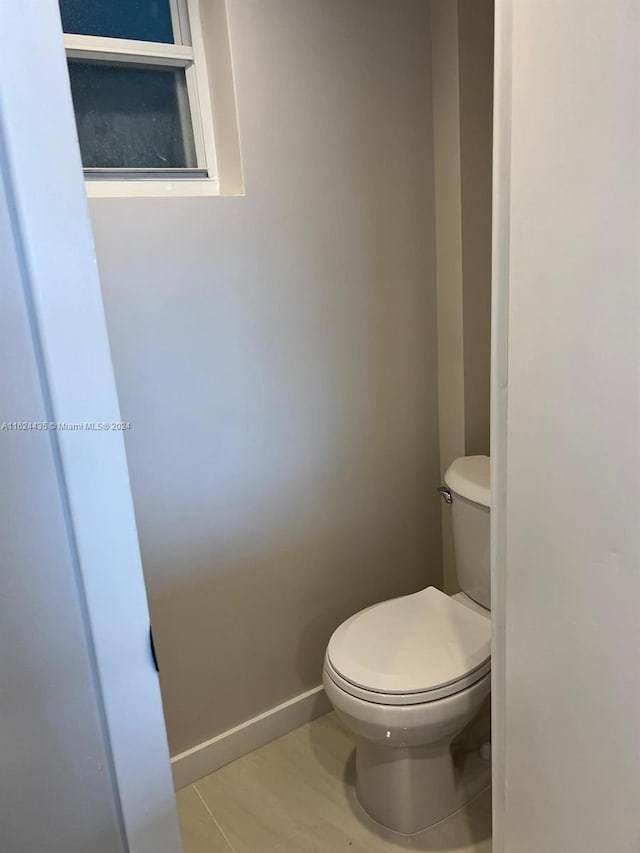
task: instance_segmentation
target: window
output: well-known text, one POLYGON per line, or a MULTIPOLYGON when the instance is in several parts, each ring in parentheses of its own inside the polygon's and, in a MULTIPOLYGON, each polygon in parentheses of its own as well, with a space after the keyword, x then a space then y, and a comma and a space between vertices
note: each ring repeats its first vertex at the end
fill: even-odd
POLYGON ((199 183, 218 184, 207 73, 201 35, 197 0, 59 0, 79 143, 88 186, 101 187, 94 195, 115 194, 105 188, 105 182, 135 182, 137 187, 155 185, 159 192, 200 179, 199 183))

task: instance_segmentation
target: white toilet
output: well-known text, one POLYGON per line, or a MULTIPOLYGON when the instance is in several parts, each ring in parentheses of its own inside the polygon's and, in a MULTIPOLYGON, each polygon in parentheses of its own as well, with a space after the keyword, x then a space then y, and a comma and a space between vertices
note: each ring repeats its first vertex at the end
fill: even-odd
POLYGON ((490 784, 490 764, 477 754, 464 755, 462 762, 453 762, 452 741, 476 715, 490 690, 490 643, 489 458, 483 455, 457 459, 445 473, 445 486, 440 491, 451 506, 455 556, 459 584, 463 591, 450 597, 433 587, 370 607, 349 618, 333 633, 326 652, 323 676, 325 690, 340 719, 356 734, 356 792, 361 805, 373 819, 399 833, 414 834, 452 814, 490 784))

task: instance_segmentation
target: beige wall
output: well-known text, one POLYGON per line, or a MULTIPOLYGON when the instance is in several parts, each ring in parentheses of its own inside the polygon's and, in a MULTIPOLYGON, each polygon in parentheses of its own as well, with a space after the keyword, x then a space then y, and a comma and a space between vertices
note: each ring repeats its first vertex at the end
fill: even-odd
MULTIPOLYGON (((467 454, 489 453, 489 435, 491 299, 491 195, 493 48, 493 0, 431 0, 433 85, 438 327, 439 438, 441 476, 456 457, 467 454)), ((444 589, 451 593, 458 588, 454 562, 449 509, 444 505, 442 515, 444 589)))
POLYGON ((93 200, 91 207, 122 412, 132 423, 127 446, 172 751, 181 751, 319 683, 324 647, 332 629, 349 614, 373 602, 441 581, 438 481, 437 371, 431 104, 428 5, 420 0, 229 0, 246 198, 141 200, 93 200))
POLYGON ((464 356, 465 454, 489 454, 490 396, 491 270, 492 151, 493 101, 493 0, 458 0, 458 35, 460 128, 461 212, 464 356))
MULTIPOLYGON (((457 3, 446 0, 431 0, 431 13, 435 199, 436 219, 436 255, 438 350, 439 448, 441 477, 454 459, 465 454, 464 353, 460 149, 458 34, 457 3)), ((445 591, 453 592, 458 588, 454 560, 450 510, 443 503, 441 514, 443 553, 443 583, 445 591)))

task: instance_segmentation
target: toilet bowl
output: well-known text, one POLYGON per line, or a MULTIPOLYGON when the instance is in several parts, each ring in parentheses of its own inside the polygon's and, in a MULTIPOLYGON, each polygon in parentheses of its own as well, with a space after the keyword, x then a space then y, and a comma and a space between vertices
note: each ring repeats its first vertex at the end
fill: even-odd
POLYGON ((491 626, 488 605, 488 457, 468 457, 455 462, 444 477, 454 514, 454 543, 465 530, 471 538, 455 551, 463 556, 463 565, 458 567, 459 580, 475 593, 475 599, 462 592, 450 597, 434 587, 369 607, 346 620, 333 634, 326 651, 323 672, 324 689, 339 718, 356 736, 356 793, 361 806, 374 820, 399 833, 413 834, 427 828, 461 808, 490 784, 490 764, 477 753, 455 754, 451 747, 455 737, 473 720, 490 691, 490 658, 491 626))

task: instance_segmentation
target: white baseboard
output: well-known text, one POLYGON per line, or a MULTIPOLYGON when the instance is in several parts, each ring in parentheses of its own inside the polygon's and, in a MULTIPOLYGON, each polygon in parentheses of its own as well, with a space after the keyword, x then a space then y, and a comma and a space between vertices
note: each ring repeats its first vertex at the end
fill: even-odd
POLYGON ((208 740, 172 757, 171 761, 175 790, 180 789, 209 774, 228 763, 244 755, 331 710, 331 706, 322 686, 318 686, 287 701, 208 740))

